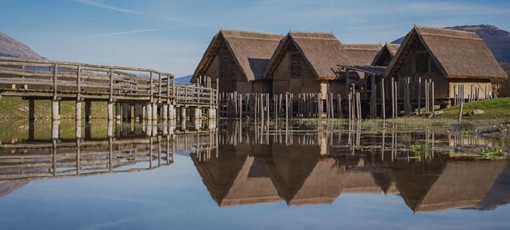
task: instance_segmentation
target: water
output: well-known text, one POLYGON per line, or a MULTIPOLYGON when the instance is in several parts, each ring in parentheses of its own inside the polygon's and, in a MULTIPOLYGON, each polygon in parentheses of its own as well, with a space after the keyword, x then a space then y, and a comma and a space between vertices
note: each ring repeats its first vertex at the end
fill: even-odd
POLYGON ((508 229, 510 225, 510 205, 510 169, 508 160, 488 161, 478 160, 466 155, 488 147, 508 152, 506 140, 456 132, 454 128, 390 123, 367 123, 357 124, 304 122, 294 123, 279 122, 276 130, 273 124, 249 123, 198 123, 177 124, 141 125, 133 123, 113 124, 101 121, 76 126, 71 120, 53 124, 42 121, 28 124, 23 122, 1 121, 0 155, 0 229, 267 229, 327 229, 331 228, 394 229, 508 229))

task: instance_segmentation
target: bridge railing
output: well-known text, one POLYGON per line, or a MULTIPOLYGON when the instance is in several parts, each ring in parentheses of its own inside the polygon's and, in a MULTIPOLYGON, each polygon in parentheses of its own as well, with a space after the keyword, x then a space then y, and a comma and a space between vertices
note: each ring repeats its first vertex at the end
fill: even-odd
POLYGON ((182 86, 175 86, 173 74, 161 72, 152 69, 98 65, 70 62, 24 59, 8 57, 0 57, 0 90, 2 94, 26 96, 29 92, 34 96, 59 98, 57 97, 75 97, 79 100, 83 98, 108 99, 112 100, 121 99, 142 99, 147 100, 155 98, 161 100, 174 100, 180 104, 216 105, 218 97, 217 90, 210 87, 182 86))
POLYGON ((217 90, 212 88, 208 88, 191 86, 175 86, 175 99, 178 104, 187 104, 210 105, 216 105, 218 99, 217 90))
POLYGON ((0 90, 14 92, 11 94, 20 94, 24 92, 38 92, 43 96, 52 95, 56 97, 65 97, 71 94, 84 97, 93 96, 105 97, 111 99, 115 99, 115 97, 146 97, 157 94, 162 97, 169 96, 162 94, 162 87, 172 88, 174 75, 151 69, 87 64, 81 63, 41 60, 34 60, 5 57, 0 57, 0 90))

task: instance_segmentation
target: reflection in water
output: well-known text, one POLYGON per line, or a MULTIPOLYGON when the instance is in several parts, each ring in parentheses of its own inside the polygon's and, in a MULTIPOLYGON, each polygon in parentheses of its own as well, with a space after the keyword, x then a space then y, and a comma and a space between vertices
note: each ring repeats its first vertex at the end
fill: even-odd
POLYGON ((282 202, 290 206, 332 204, 340 195, 348 193, 371 193, 398 194, 413 212, 422 212, 462 208, 466 209, 489 210, 508 203, 510 199, 510 169, 508 161, 480 161, 457 157, 451 153, 475 151, 474 146, 498 146, 496 141, 479 137, 467 137, 454 133, 437 133, 429 128, 412 131, 393 123, 383 124, 374 130, 357 123, 339 124, 332 126, 321 124, 269 123, 225 123, 216 128, 216 122, 168 122, 157 124, 145 122, 141 125, 137 123, 107 123, 78 125, 56 122, 49 127, 44 124, 32 124, 25 134, 9 137, 2 136, 0 147, 0 196, 5 196, 35 179, 45 179, 115 173, 145 171, 174 164, 174 154, 178 152, 192 152, 191 158, 209 193, 220 207, 282 202))
POLYGON ((301 130, 270 130, 265 126, 244 126, 238 123, 226 126, 220 131, 218 153, 213 155, 199 151, 191 155, 196 167, 212 197, 220 207, 279 202, 284 201, 290 206, 325 204, 331 204, 343 193, 374 193, 399 194, 413 212, 422 212, 461 208, 485 210, 495 208, 510 201, 510 169, 508 161, 480 161, 450 157, 449 153, 456 150, 449 146, 459 146, 476 145, 491 142, 482 138, 466 138, 452 134, 441 134, 428 130, 412 132, 402 132, 394 125, 378 133, 362 131, 361 126, 350 126, 346 129, 313 131, 305 132, 301 130))
POLYGON ((74 137, 69 137, 68 129, 62 129, 62 124, 58 121, 51 123, 51 135, 36 135, 37 130, 32 123, 26 139, 22 137, 10 137, 11 141, 0 143, 0 196, 4 196, 27 184, 30 180, 39 179, 46 179, 104 174, 145 171, 174 164, 174 152, 210 151, 216 148, 217 132, 214 122, 208 125, 208 129, 203 129, 202 124, 192 127, 182 127, 170 122, 161 124, 145 123, 141 125, 133 123, 115 124, 111 122, 106 122, 106 129, 95 129, 102 131, 106 131, 106 135, 99 134, 92 132, 95 124, 86 124, 83 133, 81 124, 74 127, 74 137))

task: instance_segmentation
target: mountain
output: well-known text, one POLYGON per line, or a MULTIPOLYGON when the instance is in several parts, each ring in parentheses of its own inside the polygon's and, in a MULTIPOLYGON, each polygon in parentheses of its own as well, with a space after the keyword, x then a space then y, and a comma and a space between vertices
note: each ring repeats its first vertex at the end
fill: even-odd
MULTIPOLYGON (((474 32, 484 40, 494 55, 497 60, 501 63, 506 63, 510 64, 510 32, 500 29, 493 25, 465 25, 463 26, 446 27, 446 29, 462 30, 463 31, 474 32)), ((392 43, 397 44, 401 44, 404 38, 402 37, 392 42, 392 43)))
POLYGON ((461 26, 449 27, 449 29, 461 30, 465 31, 474 32, 483 39, 491 50, 498 61, 502 63, 510 63, 510 32, 500 29, 495 26, 491 25, 478 25, 474 26, 461 26))
POLYGON ((188 75, 186 76, 175 78, 175 84, 178 85, 191 85, 193 84, 189 81, 191 81, 192 75, 188 75))
POLYGON ((7 57, 16 57, 28 59, 45 59, 35 52, 29 47, 21 42, 5 34, 0 32, 0 56, 7 57))

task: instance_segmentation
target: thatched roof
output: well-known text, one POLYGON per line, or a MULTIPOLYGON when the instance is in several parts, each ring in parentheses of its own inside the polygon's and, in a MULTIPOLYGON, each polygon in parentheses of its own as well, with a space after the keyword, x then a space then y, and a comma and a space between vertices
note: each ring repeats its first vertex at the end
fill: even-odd
POLYGON ((344 44, 344 48, 351 60, 353 65, 360 66, 370 65, 374 59, 374 58, 378 52, 382 49, 382 45, 380 44, 344 44))
POLYGON ((228 191, 225 197, 221 200, 220 205, 222 207, 243 205, 252 204, 270 203, 277 202, 282 200, 279 196, 278 192, 272 182, 272 181, 267 172, 267 168, 264 161, 260 158, 248 157, 245 162, 228 191))
POLYGON ((480 79, 507 78, 506 74, 499 64, 486 44, 476 33, 454 30, 415 26, 407 35, 404 40, 394 59, 391 62, 385 74, 386 77, 396 77, 401 66, 413 48, 414 44, 421 42, 430 54, 432 58, 438 65, 442 73, 448 78, 473 78, 480 79))
POLYGON ((299 191, 309 176, 311 174, 320 158, 320 147, 317 145, 295 145, 273 144, 272 157, 267 159, 267 165, 269 170, 269 174, 281 198, 285 200, 288 204, 299 191))
POLYGON ((481 210, 495 210, 498 206, 503 205, 510 203, 510 162, 506 160, 506 166, 502 173, 498 177, 493 184, 490 190, 481 202, 477 204, 475 208, 481 210))
POLYGON ((289 199, 288 204, 291 206, 310 205, 323 204, 329 204, 333 203, 342 191, 343 184, 342 181, 344 175, 343 170, 335 166, 336 161, 332 158, 326 158, 318 161, 310 174, 306 178, 297 192, 289 199))
POLYGON ((212 197, 220 207, 226 207, 253 204, 270 203, 281 201, 281 199, 267 171, 264 159, 245 155, 234 154, 220 155, 220 158, 212 158, 207 161, 199 161, 197 157, 192 157, 196 167, 212 197))
POLYGON ((273 34, 228 30, 224 30, 222 29, 215 35, 203 56, 192 77, 193 82, 200 76, 205 74, 219 51, 220 47, 225 43, 232 54, 237 65, 249 81, 263 78, 263 75, 271 57, 283 36, 278 34, 273 34))
POLYGON ((415 212, 426 212, 450 209, 467 208, 475 208, 485 198, 498 177, 509 164, 505 161, 453 161, 449 160, 445 157, 439 157, 422 162, 417 162, 397 161, 393 162, 388 165, 391 169, 393 178, 402 197, 409 208, 415 212))
POLYGON ((388 44, 388 43, 384 45, 375 56, 371 64, 372 65, 379 65, 378 63, 382 61, 381 59, 389 58, 391 61, 396 54, 401 45, 397 44, 388 44))
POLYGON ((486 196, 495 181, 507 165, 507 161, 485 161, 475 162, 449 161, 445 169, 436 181, 422 197, 416 207, 412 207, 415 212, 423 212, 462 208, 473 208, 486 196))
POLYGON ((332 80, 337 78, 336 74, 331 69, 336 69, 338 64, 343 65, 353 65, 348 55, 340 41, 331 33, 299 32, 289 32, 289 34, 281 41, 272 57, 265 74, 265 78, 272 78, 275 70, 276 70, 286 53, 290 45, 294 44, 302 55, 305 61, 318 80, 332 80))
POLYGON ((387 49, 390 52, 391 56, 395 56, 397 52, 400 47, 400 44, 386 44, 385 45, 383 48, 387 49))

